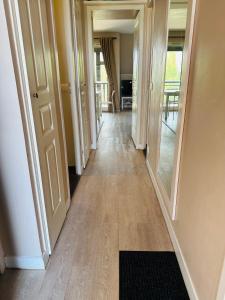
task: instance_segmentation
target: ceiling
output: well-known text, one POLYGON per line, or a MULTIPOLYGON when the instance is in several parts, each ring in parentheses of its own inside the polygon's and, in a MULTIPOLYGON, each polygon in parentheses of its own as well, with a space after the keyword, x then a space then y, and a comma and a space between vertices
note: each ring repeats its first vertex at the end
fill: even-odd
POLYGON ((134 10, 97 10, 93 12, 93 28, 94 32, 115 32, 125 34, 129 34, 133 33, 134 29, 134 25, 135 21, 138 11, 134 10))
POLYGON ((93 23, 93 28, 94 32, 115 32, 125 34, 132 34, 134 31, 134 24, 135 20, 129 20, 125 19, 115 20, 110 19, 108 20, 94 20, 93 23))
POLYGON ((168 23, 169 29, 176 30, 183 30, 186 28, 187 12, 187 8, 181 7, 183 8, 170 8, 169 12, 168 23))
POLYGON ((108 9, 110 10, 95 10, 93 13, 93 18, 99 20, 116 19, 135 19, 137 15, 138 11, 134 10, 112 10, 108 9))
MULTIPOLYGON (((134 27, 135 19, 137 15, 138 11, 134 10, 97 10, 93 12, 93 28, 94 32, 116 32, 124 34, 132 34, 134 31, 134 27)), ((172 0, 169 12, 169 20, 168 18, 169 29, 176 30, 183 30, 186 28, 187 8, 187 0, 172 0)))

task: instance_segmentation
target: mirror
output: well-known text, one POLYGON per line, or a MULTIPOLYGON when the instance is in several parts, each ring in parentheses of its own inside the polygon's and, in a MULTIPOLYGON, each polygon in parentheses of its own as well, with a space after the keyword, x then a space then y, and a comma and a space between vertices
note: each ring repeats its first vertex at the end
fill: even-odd
POLYGON ((158 170, 158 174, 165 189, 170 198, 171 193, 171 186, 173 174, 176 143, 176 137, 178 130, 178 120, 180 97, 182 67, 183 53, 186 29, 187 11, 187 1, 179 1, 171 0, 168 15, 168 37, 166 61, 164 79, 163 100, 161 114, 161 135, 159 159, 158 170))

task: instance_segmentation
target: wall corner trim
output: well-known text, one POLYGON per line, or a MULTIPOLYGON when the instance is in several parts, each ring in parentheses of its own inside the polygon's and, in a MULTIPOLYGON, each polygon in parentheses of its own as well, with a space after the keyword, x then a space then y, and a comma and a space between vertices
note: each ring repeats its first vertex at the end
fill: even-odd
POLYGON ((172 222, 169 215, 166 207, 164 203, 163 198, 157 183, 156 179, 149 162, 150 161, 146 160, 146 163, 148 171, 154 187, 158 200, 163 214, 169 233, 175 252, 183 277, 189 296, 191 300, 199 300, 199 298, 193 282, 187 265, 175 232, 172 225, 172 222))
POLYGON ((5 262, 6 268, 26 269, 39 269, 44 270, 49 258, 49 254, 45 253, 41 256, 34 256, 36 257, 30 256, 9 256, 5 257, 5 262))

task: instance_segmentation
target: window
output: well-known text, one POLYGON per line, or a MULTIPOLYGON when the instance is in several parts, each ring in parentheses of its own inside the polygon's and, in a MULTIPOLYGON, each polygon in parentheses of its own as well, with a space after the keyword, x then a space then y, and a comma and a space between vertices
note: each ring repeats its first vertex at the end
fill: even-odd
POLYGON ((101 51, 101 49, 95 49, 94 53, 95 67, 95 76, 96 82, 108 82, 107 74, 106 71, 104 63, 103 55, 101 51))
POLYGON ((94 50, 94 54, 95 72, 95 91, 97 99, 96 97, 96 103, 100 103, 98 105, 104 108, 108 109, 108 105, 107 103, 109 95, 108 94, 109 91, 108 86, 108 80, 104 62, 103 56, 102 52, 100 48, 98 48, 94 50))
POLYGON ((165 82, 165 88, 168 90, 179 90, 180 88, 181 73, 182 61, 183 52, 179 50, 178 51, 174 51, 168 50, 167 55, 166 67, 165 82))

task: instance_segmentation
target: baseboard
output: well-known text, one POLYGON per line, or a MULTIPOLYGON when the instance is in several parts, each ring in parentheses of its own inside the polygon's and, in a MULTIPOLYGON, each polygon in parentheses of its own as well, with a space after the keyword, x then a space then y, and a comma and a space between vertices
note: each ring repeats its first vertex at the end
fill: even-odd
POLYGON ((172 243, 175 251, 180 268, 183 276, 188 293, 191 300, 199 300, 196 290, 194 285, 187 265, 184 257, 178 240, 175 232, 172 225, 172 222, 169 215, 166 207, 164 203, 162 195, 160 191, 156 180, 154 174, 148 161, 147 159, 146 161, 147 169, 148 169, 153 185, 155 189, 160 206, 167 226, 172 243))
POLYGON ((6 268, 25 269, 45 269, 45 267, 47 264, 49 257, 50 256, 46 253, 44 253, 43 256, 32 257, 28 256, 11 256, 5 257, 5 262, 6 268))
POLYGON ((96 150, 97 148, 97 147, 96 143, 92 143, 90 148, 93 150, 96 150))

